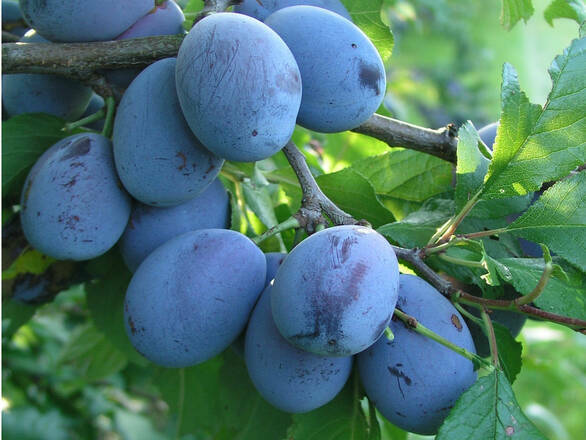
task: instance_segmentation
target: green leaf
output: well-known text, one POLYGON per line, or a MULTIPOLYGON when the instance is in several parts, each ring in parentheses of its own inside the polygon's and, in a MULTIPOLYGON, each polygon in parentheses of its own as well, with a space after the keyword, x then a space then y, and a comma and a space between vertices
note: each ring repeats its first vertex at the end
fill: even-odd
POLYGON ((574 20, 579 24, 582 24, 586 19, 586 6, 583 0, 554 0, 546 9, 544 12, 544 19, 553 27, 553 20, 560 18, 568 18, 574 20))
POLYGON ((31 273, 32 274, 39 275, 45 272, 48 267, 56 260, 46 255, 45 255, 34 249, 28 248, 12 262, 9 268, 2 272, 2 280, 12 279, 21 274, 31 273))
POLYGON ((62 363, 69 363, 74 364, 84 378, 89 381, 99 380, 119 371, 126 366, 127 360, 123 353, 117 350, 91 323, 79 328, 64 347, 60 357, 62 363))
POLYGON ((500 198, 526 194, 539 189, 544 182, 557 180, 564 177, 586 160, 586 38, 573 41, 570 47, 554 60, 549 70, 553 85, 544 108, 531 104, 525 95, 520 89, 516 73, 510 65, 506 64, 503 70, 502 103, 502 112, 491 164, 485 181, 484 198, 500 198))
POLYGON ((522 362, 522 344, 515 339, 507 328, 500 324, 493 321, 493 325, 497 346, 499 361, 502 368, 509 382, 512 384, 521 370, 522 362))
POLYGON ((331 199, 337 206, 351 215, 358 219, 365 219, 372 224, 375 228, 395 220, 392 215, 379 201, 372 186, 369 181, 356 172, 351 169, 346 169, 338 172, 319 176, 316 180, 320 187, 327 197, 331 199))
POLYGON ((220 370, 221 387, 218 393, 222 410, 223 424, 223 434, 227 440, 281 439, 285 437, 288 427, 292 424, 291 415, 275 408, 265 401, 256 390, 249 377, 246 367, 242 358, 235 354, 234 350, 228 350, 223 354, 224 362, 220 370), (262 424, 257 422, 262 420, 262 424))
POLYGON ((23 325, 31 319, 35 313, 39 305, 30 305, 21 303, 13 300, 3 302, 2 307, 2 338, 11 338, 14 333, 23 325))
POLYGON ((436 440, 501 440, 507 438, 512 438, 520 440, 545 440, 545 438, 530 421, 521 410, 516 400, 509 382, 503 372, 496 370, 486 376, 479 378, 475 384, 462 395, 439 430, 436 440))
POLYGON ((479 191, 482 186, 490 161, 482 155, 478 147, 480 139, 476 130, 469 120, 459 130, 458 135, 457 160, 457 181, 455 194, 456 210, 460 211, 469 200, 479 191))
POLYGON ((68 421, 56 408, 44 414, 40 413, 35 407, 13 408, 2 411, 2 436, 7 439, 30 440, 36 440, 40 439, 49 440, 59 440, 69 438, 68 421))
MULTIPOLYGON (((535 301, 535 305, 546 311, 570 317, 581 319, 586 319, 586 275, 570 266, 563 267, 567 280, 554 271, 554 275, 549 280, 543 291, 535 301)), ((500 264, 496 267, 501 277, 511 283, 520 294, 528 294, 535 288, 544 270, 544 261, 540 259, 516 258, 506 258, 497 260, 500 264)))
POLYGON ((361 408, 357 391, 356 377, 352 377, 338 396, 328 404, 309 413, 293 415, 293 423, 287 434, 287 438, 309 440, 367 440, 369 435, 367 422, 361 408))
POLYGON ((2 189, 3 197, 18 197, 27 175, 30 169, 43 152, 61 139, 80 131, 66 132, 62 131, 65 121, 57 117, 46 114, 24 114, 12 118, 2 123, 2 189))
POLYGON ((586 202, 586 171, 581 171, 564 180, 558 182, 546 191, 527 211, 506 229, 514 235, 538 243, 544 243, 552 250, 586 272, 586 202))
POLYGON ((124 440, 142 440, 146 439, 153 440, 164 440, 168 438, 155 430, 151 421, 151 420, 143 415, 120 409, 115 411, 114 418, 114 423, 117 431, 124 440))
POLYGON ((452 173, 452 164, 432 156, 412 150, 397 148, 384 154, 371 157, 356 162, 350 167, 370 181, 379 199, 387 198, 401 199, 409 201, 422 202, 432 197, 446 192, 451 189, 452 173))
POLYGON ((103 333, 110 343, 114 346, 131 361, 140 365, 146 365, 147 361, 133 347, 126 333, 124 322, 124 301, 125 293, 132 275, 127 268, 118 252, 114 249, 100 260, 108 267, 101 269, 106 272, 101 278, 88 282, 85 287, 87 304, 94 324, 99 331, 103 333))
POLYGON ((419 210, 412 213, 399 222, 384 225, 378 228, 377 231, 388 238, 402 246, 410 248, 425 246, 433 235, 441 225, 451 218, 454 213, 454 201, 447 199, 429 199, 419 210))
POLYGON ((511 30, 519 20, 523 19, 526 22, 533 15, 534 9, 531 0, 502 0, 501 23, 507 30, 511 30))
POLYGON ((171 414, 175 417, 177 426, 176 431, 178 435, 189 434, 195 434, 200 432, 215 433, 221 424, 218 415, 220 411, 218 400, 218 392, 220 385, 220 379, 219 374, 222 363, 221 357, 216 357, 204 363, 189 368, 173 369, 159 368, 153 382, 162 394, 163 398, 170 408, 171 414))
POLYGON ((349 12, 355 25, 359 27, 367 36, 377 49, 382 58, 383 62, 387 62, 391 55, 394 43, 394 38, 388 24, 383 23, 381 19, 381 8, 383 4, 383 0, 342 0, 342 2, 349 12))

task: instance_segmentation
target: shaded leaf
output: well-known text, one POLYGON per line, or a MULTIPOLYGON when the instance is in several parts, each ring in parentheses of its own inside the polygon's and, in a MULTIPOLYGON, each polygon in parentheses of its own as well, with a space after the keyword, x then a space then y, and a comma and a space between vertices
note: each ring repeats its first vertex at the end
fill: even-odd
POLYGON ((440 429, 436 439, 441 440, 500 440, 506 438, 513 438, 521 440, 545 440, 545 438, 523 413, 516 400, 511 387, 504 373, 496 370, 483 377, 479 378, 473 386, 461 396, 440 429))
POLYGON ((518 237, 522 237, 537 243, 544 243, 554 252, 563 257, 586 272, 586 203, 586 172, 582 171, 564 180, 558 182, 546 191, 526 212, 508 227, 507 231, 518 237))
POLYGON ((523 19, 526 22, 533 15, 534 9, 531 0, 502 0, 501 23, 507 30, 511 30, 519 20, 523 19))
POLYGON ((337 206, 357 219, 365 219, 372 224, 375 228, 395 220, 392 215, 380 202, 377 198, 373 188, 369 181, 356 172, 351 169, 346 169, 338 172, 319 176, 316 180, 320 187, 327 197, 331 199, 337 206))
POLYGON ((2 272, 2 279, 11 279, 21 274, 29 273, 39 275, 45 272, 48 267, 56 260, 48 256, 43 254, 36 250, 31 248, 27 248, 13 262, 10 267, 2 272))
POLYGON ((36 440, 40 439, 49 440, 61 440, 69 437, 68 426, 68 420, 63 417, 58 410, 54 409, 44 414, 39 412, 36 408, 30 407, 14 408, 7 411, 2 410, 2 436, 7 439, 30 440, 36 440))
POLYGON ((457 165, 457 181, 455 194, 456 210, 460 211, 469 200, 479 191, 482 186, 490 161, 482 155, 478 147, 480 139, 476 130, 469 120, 458 130, 457 165))
POLYGON ((566 18, 574 20, 579 24, 582 24, 586 19, 586 6, 583 0, 554 0, 546 9, 544 12, 544 19, 553 27, 553 19, 566 18))

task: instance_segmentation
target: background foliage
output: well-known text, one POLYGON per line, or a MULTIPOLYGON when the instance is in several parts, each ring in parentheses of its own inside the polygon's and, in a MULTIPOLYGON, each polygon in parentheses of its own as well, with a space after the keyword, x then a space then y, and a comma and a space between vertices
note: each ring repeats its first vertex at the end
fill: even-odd
MULTIPOLYGON (((420 437, 400 431, 379 417, 359 395, 357 378, 351 378, 343 392, 331 403, 309 414, 290 416, 269 406, 253 389, 240 355, 233 349, 199 366, 177 370, 158 368, 135 353, 124 332, 122 317, 123 295, 130 276, 115 249, 108 254, 83 266, 91 281, 73 286, 42 306, 27 306, 3 297, 2 328, 2 375, 3 435, 8 439, 156 439, 363 438, 403 439, 420 437), (373 417, 380 421, 380 434, 373 429, 373 417)), ((388 62, 388 92, 381 113, 431 128, 453 122, 460 126, 470 119, 477 128, 498 119, 501 109, 501 81, 504 61, 515 67, 505 67, 505 84, 528 95, 509 105, 531 109, 530 102, 544 104, 553 83, 546 69, 577 35, 576 21, 584 21, 583 3, 570 1, 518 0, 467 2, 452 0, 345 0, 345 4, 388 62), (391 37, 383 22, 394 30, 391 37)), ((392 223, 380 231, 403 246, 424 245, 436 228, 466 202, 458 191, 473 192, 482 187, 485 172, 498 176, 498 164, 512 159, 498 156, 490 167, 461 147, 458 174, 465 175, 467 165, 472 172, 459 182, 454 202, 444 200, 452 185, 452 166, 440 159, 403 149, 389 149, 384 143, 353 133, 322 135, 298 128, 293 138, 304 152, 321 188, 336 204, 358 218, 368 218, 375 228, 392 223), (400 168, 401 173, 385 172, 400 168)), ((563 327, 530 320, 519 337, 523 345, 521 372, 512 386, 521 408, 548 438, 558 440, 582 438, 586 428, 586 361, 585 338, 563 327)), ((232 227, 253 236, 288 218, 300 203, 301 191, 282 153, 257 164, 226 163, 223 183, 235 196, 232 208, 232 227)), ((3 154, 3 226, 16 214, 7 201, 15 200, 26 174, 25 167, 60 136, 61 121, 45 115, 29 119, 28 115, 3 122, 3 144, 15 145, 16 156, 3 154)), ((537 305, 562 314, 584 318, 584 283, 553 280, 537 305)), ((532 289, 542 270, 542 260, 518 268, 495 248, 488 251, 492 258, 487 280, 497 289, 499 276, 512 271, 513 284, 522 294, 532 289)), ((44 272, 54 261, 27 249, 11 267, 3 267, 3 293, 9 290, 12 281, 19 274, 44 272)), ((463 226, 471 231, 504 226, 490 216, 496 205, 478 205, 463 226)), ((553 250, 583 270, 583 248, 574 248, 571 239, 553 250)), ((277 251, 292 247, 293 231, 263 243, 264 251, 277 251)), ((561 261, 557 261, 571 280, 583 280, 583 273, 561 261)), ((185 2, 189 18, 203 6, 200 0, 185 2)), ((515 200, 510 212, 519 212, 530 200, 515 200)), ((482 383, 495 383, 503 378, 495 374, 481 378, 482 383)), ((474 145, 474 130, 465 128, 460 134, 462 145, 468 133, 474 145)), ((487 182, 496 187, 507 180, 500 175, 487 182)), ((449 438, 450 431, 450 420, 437 438, 449 438)), ((476 278, 477 274, 464 270, 454 276, 476 278)), ((584 218, 583 203, 575 218, 584 218)), ((556 189, 578 197, 564 186, 556 189)), ((573 237, 571 230, 557 236, 573 237)), ((548 202, 546 197, 533 210, 548 202)), ((484 180, 486 194, 492 191, 484 180)))

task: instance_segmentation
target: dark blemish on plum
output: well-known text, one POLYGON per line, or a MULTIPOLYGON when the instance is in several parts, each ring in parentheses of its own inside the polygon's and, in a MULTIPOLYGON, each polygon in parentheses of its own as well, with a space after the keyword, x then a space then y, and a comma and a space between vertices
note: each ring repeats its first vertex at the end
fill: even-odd
POLYGON ((407 416, 397 411, 395 411, 395 415, 396 414, 401 417, 405 417, 407 416))
POLYGON ((74 162, 70 163, 70 168, 84 167, 84 163, 82 162, 74 162))
POLYGON ((132 316, 128 316, 128 323, 132 334, 135 335, 137 331, 133 321, 131 317, 132 316))
POLYGON ((451 319, 452 324, 455 326, 459 333, 460 331, 461 333, 463 326, 462 328, 462 324, 459 319, 455 314, 452 314, 451 319))
POLYGON ((437 412, 448 411, 452 409, 453 407, 453 405, 448 405, 450 406, 443 407, 436 411, 437 412))
POLYGON ((68 182, 64 184, 61 185, 66 188, 70 188, 74 186, 76 184, 78 176, 80 175, 76 175, 68 182))
POLYGON ((397 362, 396 367, 401 367, 404 365, 402 363, 398 363, 397 362))
POLYGON ((255 137, 259 134, 258 133, 256 129, 255 128, 252 132, 252 136, 255 137))
POLYGON ((363 87, 372 89, 378 97, 381 92, 379 84, 381 78, 381 74, 379 70, 376 66, 368 65, 361 62, 360 67, 359 79, 361 84, 363 87))
POLYGON ((342 264, 346 262, 350 257, 351 253, 351 249, 352 245, 357 243, 357 239, 354 237, 348 237, 343 240, 343 242, 341 250, 341 260, 342 264))
POLYGON ((329 340, 328 341, 328 345, 332 346, 337 345, 337 341, 335 339, 331 339, 329 340))
POLYGON ((397 380, 397 384, 403 398, 405 398, 405 396, 401 386, 400 379, 402 378, 407 386, 410 386, 412 382, 410 378, 396 368, 388 366, 388 369, 391 374, 396 377, 397 380))
POLYGON ((299 74, 296 69, 290 68, 287 73, 282 73, 277 75, 276 80, 276 84, 281 90, 291 94, 296 94, 300 91, 301 87, 301 83, 300 79, 299 74))
POLYGON ((37 211, 37 217, 40 217, 41 214, 40 211, 37 211))
POLYGON ((351 46, 353 48, 357 48, 357 45, 354 43, 352 43, 351 46))
POLYGON ((71 158, 83 156, 89 153, 91 149, 91 140, 87 137, 83 137, 74 143, 69 146, 69 150, 59 161, 64 161, 71 158))
POLYGON ((86 239, 87 240, 80 240, 84 243, 92 243, 93 241, 94 240, 90 240, 86 239))
POLYGON ((174 156, 180 158, 182 162, 179 167, 176 168, 181 171, 182 170, 186 167, 187 164, 186 163, 187 159, 184 153, 183 152, 179 152, 174 156))
POLYGON ((195 243, 193 246, 193 251, 197 251, 198 247, 197 243, 196 245, 195 243))

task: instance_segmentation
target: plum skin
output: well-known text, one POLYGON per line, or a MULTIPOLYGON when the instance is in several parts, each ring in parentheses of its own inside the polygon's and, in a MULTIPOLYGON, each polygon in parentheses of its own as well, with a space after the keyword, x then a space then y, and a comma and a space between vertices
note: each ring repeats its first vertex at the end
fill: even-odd
POLYGON ((290 50, 276 33, 261 22, 245 15, 232 13, 218 13, 207 17, 197 23, 182 42, 177 58, 176 76, 177 94, 186 120, 193 132, 206 148, 218 156, 233 161, 250 162, 264 159, 274 154, 284 147, 292 135, 301 99, 301 80, 297 64, 290 50))
POLYGON ((386 239, 372 229, 360 226, 338 226, 329 228, 312 235, 294 248, 288 255, 277 272, 272 290, 271 301, 274 320, 282 335, 295 346, 314 353, 329 356, 348 356, 364 350, 376 341, 389 323, 397 298, 399 276, 397 259, 392 248, 386 239))
POLYGON ((287 7, 298 5, 307 5, 319 7, 329 10, 338 14, 351 21, 351 17, 344 5, 338 0, 263 0, 262 5, 256 0, 245 0, 238 5, 234 5, 234 12, 244 14, 255 18, 262 21, 266 19, 269 15, 278 10, 287 7))
MULTIPOLYGON (((419 434, 430 435, 435 434, 459 396, 475 382, 476 376, 472 362, 438 343, 409 329, 399 320, 393 319, 389 326, 394 335, 393 342, 382 337, 370 348, 357 356, 360 377, 367 395, 384 417, 402 429, 419 434)), ((472 337, 462 317, 449 301, 434 288, 419 277, 401 274, 397 307, 434 332, 471 352, 475 353, 472 337)))
POLYGON ((145 258, 159 246, 174 237, 193 230, 204 229, 223 229, 228 227, 230 210, 228 194, 219 180, 215 179, 202 193, 193 199, 177 206, 165 208, 158 208, 136 202, 133 207, 128 224, 120 240, 119 244, 122 256, 129 269, 134 272, 145 258))
POLYGON ((221 229, 204 229, 185 233, 170 240, 150 254, 139 267, 132 278, 126 293, 124 318, 128 337, 138 352, 156 364, 168 367, 186 367, 203 362, 218 354, 229 346, 244 328, 253 307, 263 288, 266 275, 266 263, 264 255, 252 241, 238 232, 221 229))
POLYGON ((304 413, 315 409, 329 402, 341 391, 351 372, 352 366, 352 357, 327 357, 313 354, 297 348, 288 343, 280 334, 273 321, 270 303, 271 286, 269 285, 262 294, 252 314, 246 331, 244 355, 250 378, 261 395, 274 406, 284 411, 292 413, 304 413))
POLYGON ((32 246, 45 254, 58 259, 87 260, 101 255, 115 245, 125 228, 130 214, 131 203, 130 198, 122 188, 115 171, 110 140, 100 135, 91 133, 84 133, 65 138, 48 149, 37 161, 29 173, 24 185, 21 197, 21 222, 25 236, 32 246))

